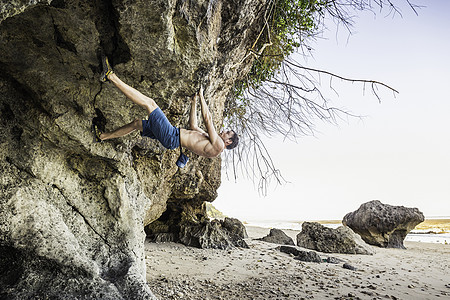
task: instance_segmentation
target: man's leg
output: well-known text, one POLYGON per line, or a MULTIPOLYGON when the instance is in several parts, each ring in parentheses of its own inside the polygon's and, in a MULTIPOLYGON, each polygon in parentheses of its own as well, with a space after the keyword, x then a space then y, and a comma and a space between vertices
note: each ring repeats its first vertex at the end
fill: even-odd
POLYGON ((110 81, 118 88, 122 91, 124 95, 135 103, 147 109, 149 114, 155 110, 158 106, 155 101, 151 98, 144 95, 142 93, 128 85, 122 81, 120 79, 115 73, 112 73, 107 76, 110 81))
POLYGON ((121 137, 131 133, 132 132, 136 130, 142 131, 143 130, 142 121, 143 120, 137 119, 132 122, 119 128, 112 132, 109 132, 103 133, 98 137, 102 140, 104 140, 121 137))

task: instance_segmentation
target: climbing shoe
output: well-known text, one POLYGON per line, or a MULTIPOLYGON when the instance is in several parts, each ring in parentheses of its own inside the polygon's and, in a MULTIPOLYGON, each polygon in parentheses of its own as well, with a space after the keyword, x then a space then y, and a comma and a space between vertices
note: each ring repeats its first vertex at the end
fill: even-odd
POLYGON ((102 60, 103 71, 100 77, 100 81, 103 82, 107 82, 110 80, 106 77, 110 74, 113 73, 113 70, 110 65, 107 57, 103 55, 102 60))
POLYGON ((93 124, 91 128, 92 133, 93 131, 94 137, 94 143, 98 143, 103 141, 100 138, 100 134, 101 136, 102 132, 98 127, 97 125, 93 124))

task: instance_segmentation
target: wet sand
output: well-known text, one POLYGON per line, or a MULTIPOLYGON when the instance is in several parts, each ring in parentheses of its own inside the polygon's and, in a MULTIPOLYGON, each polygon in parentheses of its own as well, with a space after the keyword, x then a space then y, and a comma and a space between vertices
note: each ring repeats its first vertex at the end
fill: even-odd
MULTIPOLYGON (((253 240, 268 235, 269 229, 254 227, 247 227, 249 249, 236 248, 229 250, 199 249, 173 243, 156 244, 146 242, 147 281, 151 289, 159 299, 191 299, 195 300, 232 299, 406 299, 450 299, 450 245, 413 242, 405 242, 406 250, 375 248, 376 254, 372 256, 319 253, 322 258, 333 257, 341 259, 356 268, 356 272, 343 268, 343 264, 319 263, 309 263, 295 260, 289 255, 276 250, 278 245, 253 240)), ((284 230, 294 241, 298 231, 284 230)))

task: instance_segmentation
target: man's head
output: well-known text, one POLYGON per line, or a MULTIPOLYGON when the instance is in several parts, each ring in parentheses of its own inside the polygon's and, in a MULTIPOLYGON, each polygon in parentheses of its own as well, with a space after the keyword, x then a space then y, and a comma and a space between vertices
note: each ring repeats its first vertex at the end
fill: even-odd
POLYGON ((232 130, 226 130, 221 133, 220 136, 223 140, 225 144, 226 148, 230 150, 234 148, 238 145, 239 141, 239 136, 232 130))

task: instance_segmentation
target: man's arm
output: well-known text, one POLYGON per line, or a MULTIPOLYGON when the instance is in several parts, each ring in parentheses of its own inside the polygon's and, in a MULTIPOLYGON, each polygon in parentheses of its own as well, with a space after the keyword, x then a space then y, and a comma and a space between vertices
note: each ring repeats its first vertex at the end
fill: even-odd
POLYGON ((200 98, 202 117, 206 127, 210 142, 214 145, 215 145, 220 138, 215 129, 211 114, 210 113, 207 105, 205 100, 203 96, 203 87, 201 86, 199 94, 200 98))
POLYGON ((189 126, 191 130, 197 131, 201 133, 206 134, 200 127, 198 127, 197 115, 196 106, 197 98, 197 94, 190 98, 191 102, 191 106, 189 122, 189 126))

